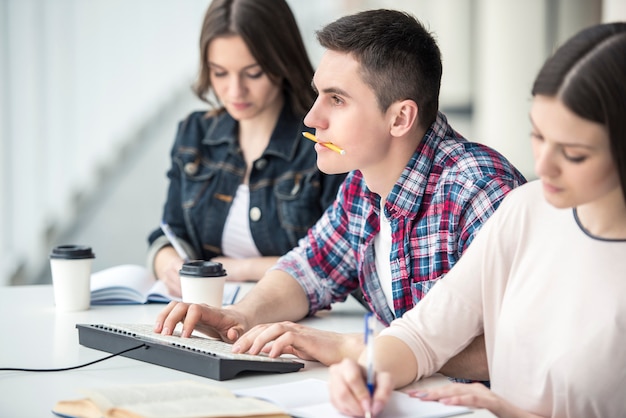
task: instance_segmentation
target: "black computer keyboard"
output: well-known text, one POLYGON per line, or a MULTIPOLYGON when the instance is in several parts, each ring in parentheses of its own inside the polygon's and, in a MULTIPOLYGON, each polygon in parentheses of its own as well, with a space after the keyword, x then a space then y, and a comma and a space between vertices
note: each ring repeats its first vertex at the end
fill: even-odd
POLYGON ((140 348, 120 354, 126 357, 217 380, 229 380, 240 374, 257 373, 286 373, 300 370, 305 365, 288 357, 271 358, 265 355, 237 354, 231 352, 231 345, 222 341, 194 335, 188 338, 181 338, 177 332, 172 336, 165 336, 152 332, 153 325, 143 324, 76 324, 79 334, 79 343, 84 346, 111 353, 116 353, 136 347, 140 348))

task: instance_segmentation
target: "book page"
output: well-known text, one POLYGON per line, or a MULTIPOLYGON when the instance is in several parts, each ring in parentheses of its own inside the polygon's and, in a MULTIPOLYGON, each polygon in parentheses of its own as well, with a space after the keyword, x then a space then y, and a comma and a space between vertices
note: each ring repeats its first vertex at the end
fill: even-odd
POLYGON ((141 303, 145 303, 147 295, 156 280, 150 273, 146 267, 138 265, 125 264, 112 267, 95 272, 91 276, 91 291, 93 303, 122 303, 125 299, 127 302, 141 303))
POLYGON ((81 399, 77 400, 67 400, 58 401, 52 410, 53 414, 63 417, 99 418, 103 415, 99 408, 89 399, 81 399))
POLYGON ((230 390, 217 386, 204 384, 193 381, 180 381, 155 384, 133 385, 121 385, 83 391, 98 406, 101 411, 110 411, 109 415, 118 416, 130 416, 134 415, 156 417, 176 417, 180 418, 238 416, 244 417, 266 415, 284 415, 282 409, 271 403, 251 398, 237 398, 230 390), (132 413, 124 415, 125 411, 132 413))
POLYGON ((234 283, 230 282, 226 282, 224 288, 223 305, 229 305, 234 304, 239 291, 241 287, 239 284, 234 283))
POLYGON ((160 280, 156 280, 152 287, 150 289, 147 296, 147 301, 151 302, 160 303, 167 303, 172 300, 181 301, 181 298, 175 297, 170 294, 164 282, 160 280))
POLYGON ((124 417, 123 412, 128 412, 140 417, 163 418, 209 418, 262 416, 281 417, 289 417, 279 407, 267 402, 252 398, 218 397, 203 396, 196 398, 189 398, 173 401, 162 401, 140 404, 124 405, 111 409, 106 416, 115 416, 124 417))

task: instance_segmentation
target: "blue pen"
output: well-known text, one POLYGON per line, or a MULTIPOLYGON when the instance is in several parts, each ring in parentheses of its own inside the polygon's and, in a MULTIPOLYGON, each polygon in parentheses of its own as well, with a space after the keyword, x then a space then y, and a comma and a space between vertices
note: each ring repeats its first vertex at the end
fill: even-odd
POLYGON ((167 223, 161 220, 160 226, 165 235, 178 254, 183 260, 184 262, 188 262, 190 259, 188 255, 167 223))
MULTIPOLYGON (((371 397, 373 396, 375 387, 374 358, 374 340, 375 318, 372 312, 365 314, 365 339, 367 360, 366 383, 371 397)), ((366 417, 371 417, 371 412, 367 412, 366 417)))

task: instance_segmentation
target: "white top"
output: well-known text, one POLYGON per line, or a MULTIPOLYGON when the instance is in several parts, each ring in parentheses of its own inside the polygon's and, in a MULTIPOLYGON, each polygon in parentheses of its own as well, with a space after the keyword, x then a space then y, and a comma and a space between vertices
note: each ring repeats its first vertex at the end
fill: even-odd
POLYGON ((260 257, 261 255, 255 244, 250 230, 249 215, 249 208, 250 194, 248 185, 242 183, 238 188, 227 217, 224 228, 222 242, 222 248, 225 256, 233 258, 243 258, 260 257))
POLYGON ((495 213, 485 224, 457 265, 439 282, 415 308, 382 333, 403 339, 413 349, 419 365, 418 378, 432 374, 484 330, 492 390, 519 407, 539 415, 558 417, 625 417, 626 410, 626 240, 601 240, 587 235, 578 224, 572 209, 556 209, 544 200, 540 182, 535 181, 518 188, 509 194, 495 213))
POLYGON ((395 311, 394 307, 392 285, 392 278, 390 257, 392 240, 392 233, 389 221, 384 212, 384 204, 385 200, 380 198, 380 217, 379 215, 380 224, 379 233, 374 237, 375 259, 375 264, 378 277, 381 287, 386 298, 387 303, 393 313, 395 311))

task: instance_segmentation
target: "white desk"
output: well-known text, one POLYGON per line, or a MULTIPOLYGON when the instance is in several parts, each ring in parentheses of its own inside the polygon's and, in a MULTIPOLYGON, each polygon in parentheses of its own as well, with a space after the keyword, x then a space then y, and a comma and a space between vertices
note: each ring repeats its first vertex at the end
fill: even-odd
MULTIPOLYGON (((110 354, 79 345, 76 323, 152 323, 164 304, 106 306, 96 306, 87 311, 71 313, 56 313, 51 285, 0 287, 0 306, 2 310, 0 321, 1 340, 0 347, 0 367, 23 368, 60 368, 74 366, 105 357, 110 354)), ((55 416, 50 412, 57 400, 81 398, 80 389, 123 383, 132 384, 162 382, 177 380, 197 380, 235 389, 287 382, 311 377, 327 379, 327 368, 315 362, 306 362, 303 370, 293 373, 248 376, 220 382, 123 357, 117 357, 77 370, 58 372, 0 372, 0 417, 38 417, 55 416)), ((331 312, 325 312, 302 322, 313 327, 342 332, 362 332, 364 309, 355 301, 351 299, 345 303, 337 305, 331 312)), ((437 375, 413 386, 424 387, 446 383, 446 378, 437 375)), ((471 417, 493 417, 488 411, 476 411, 471 417)))

